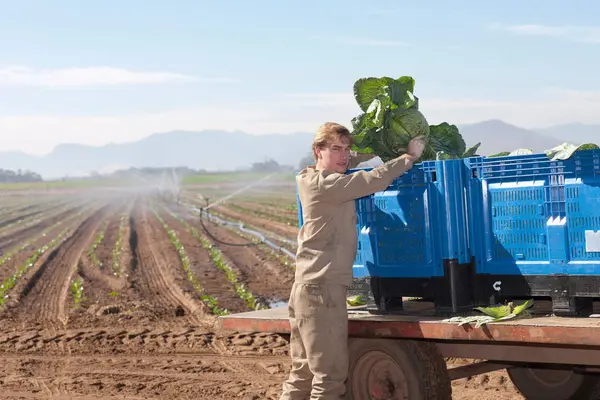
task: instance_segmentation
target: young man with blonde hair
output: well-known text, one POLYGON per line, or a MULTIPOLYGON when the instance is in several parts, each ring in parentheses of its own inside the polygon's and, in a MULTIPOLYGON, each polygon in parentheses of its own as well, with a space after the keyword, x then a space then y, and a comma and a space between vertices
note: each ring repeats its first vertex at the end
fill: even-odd
POLYGON ((372 157, 363 155, 351 160, 352 138, 348 129, 337 123, 327 122, 319 127, 315 135, 312 148, 316 164, 303 169, 296 178, 304 222, 299 232, 295 279, 289 299, 289 316, 291 328, 290 350, 292 361, 292 368, 289 376, 283 386, 283 393, 279 400, 325 400, 342 399, 346 391, 345 384, 348 371, 347 337, 348 321, 346 300, 347 290, 352 281, 352 266, 356 256, 357 244, 355 199, 386 189, 394 180, 410 169, 423 153, 424 145, 420 138, 413 139, 408 146, 407 153, 369 171, 361 170, 346 175, 347 168, 354 164, 372 157))

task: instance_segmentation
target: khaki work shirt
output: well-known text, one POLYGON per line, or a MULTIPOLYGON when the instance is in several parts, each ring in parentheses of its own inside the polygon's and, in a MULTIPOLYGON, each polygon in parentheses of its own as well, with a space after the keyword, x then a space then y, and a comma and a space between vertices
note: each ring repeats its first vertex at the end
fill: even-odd
POLYGON ((297 283, 314 284, 335 284, 350 286, 352 282, 352 267, 356 256, 357 242, 355 199, 386 189, 393 181, 412 167, 413 163, 408 156, 403 155, 369 171, 362 170, 348 174, 342 174, 331 171, 316 170, 314 165, 304 168, 296 177, 304 223, 298 234, 298 244, 295 279, 297 283))

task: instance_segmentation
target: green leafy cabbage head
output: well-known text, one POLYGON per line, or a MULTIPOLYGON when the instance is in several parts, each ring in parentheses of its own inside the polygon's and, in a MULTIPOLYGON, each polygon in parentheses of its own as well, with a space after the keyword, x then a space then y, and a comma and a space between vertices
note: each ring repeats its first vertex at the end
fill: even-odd
POLYGON ((413 78, 408 76, 404 76, 397 79, 387 77, 377 78, 371 77, 358 79, 354 85, 354 97, 362 112, 359 116, 355 117, 352 121, 354 141, 354 150, 360 153, 373 153, 377 155, 384 161, 397 157, 405 153, 411 139, 421 136, 427 143, 429 135, 429 126, 427 120, 418 108, 418 98, 413 94, 415 82, 413 78))

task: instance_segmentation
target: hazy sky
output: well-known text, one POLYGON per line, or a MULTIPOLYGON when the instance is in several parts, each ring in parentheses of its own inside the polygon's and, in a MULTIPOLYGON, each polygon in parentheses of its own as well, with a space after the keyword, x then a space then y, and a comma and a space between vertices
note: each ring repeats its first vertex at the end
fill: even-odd
POLYGON ((414 76, 421 109, 431 124, 445 121, 458 124, 496 118, 528 128, 571 122, 600 123, 600 1, 533 1, 419 1, 356 1, 348 0, 296 1, 106 0, 102 1, 48 0, 0 1, 0 150, 21 150, 34 154, 47 153, 59 142, 100 144, 136 140, 152 133, 178 129, 194 130, 217 128, 255 133, 310 131, 326 119, 347 123, 359 112, 352 95, 353 81, 364 76, 414 76))

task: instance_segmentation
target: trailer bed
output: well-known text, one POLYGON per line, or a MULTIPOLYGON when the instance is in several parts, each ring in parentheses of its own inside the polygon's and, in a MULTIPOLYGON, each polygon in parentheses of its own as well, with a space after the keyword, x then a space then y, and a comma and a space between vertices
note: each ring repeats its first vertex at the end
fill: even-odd
MULTIPOLYGON (((455 323, 441 322, 445 318, 421 315, 373 315, 361 309, 349 309, 349 337, 413 339, 422 339, 442 341, 494 342, 575 346, 600 346, 600 318, 576 318, 537 316, 522 318, 487 324, 478 329, 469 324, 460 326, 455 323)), ((220 317, 221 326, 225 329, 240 331, 247 331, 289 334, 290 330, 287 307, 277 308, 236 314, 220 317)))
MULTIPOLYGON (((444 318, 428 314, 435 306, 416 302, 405 302, 405 309, 413 310, 405 315, 375 315, 362 308, 348 308, 349 347, 350 365, 348 386, 352 392, 351 399, 367 398, 365 394, 378 392, 381 387, 390 387, 391 383, 382 377, 391 377, 387 361, 366 367, 361 364, 364 354, 376 354, 380 359, 394 360, 395 376, 400 370, 406 377, 409 371, 422 370, 427 365, 439 365, 424 380, 442 382, 457 380, 498 370, 506 369, 511 380, 527 400, 595 399, 600 390, 600 318, 593 317, 569 318, 534 314, 516 319, 487 324, 479 328, 468 324, 460 326, 456 323, 444 322, 444 318), (399 350, 405 352, 407 348, 419 348, 422 356, 409 358, 408 364, 404 365, 395 356, 399 350), (439 371, 446 366, 444 358, 472 359, 473 363, 448 369, 445 376, 439 371), (377 375, 379 380, 371 380, 373 375, 377 375)), ((287 307, 277 308, 229 315, 220 317, 220 324, 223 329, 245 332, 262 332, 286 335, 290 333, 287 307)), ((443 383, 440 398, 451 399, 451 391, 449 383, 443 383)), ((395 391, 401 390, 401 386, 393 386, 395 391)))

